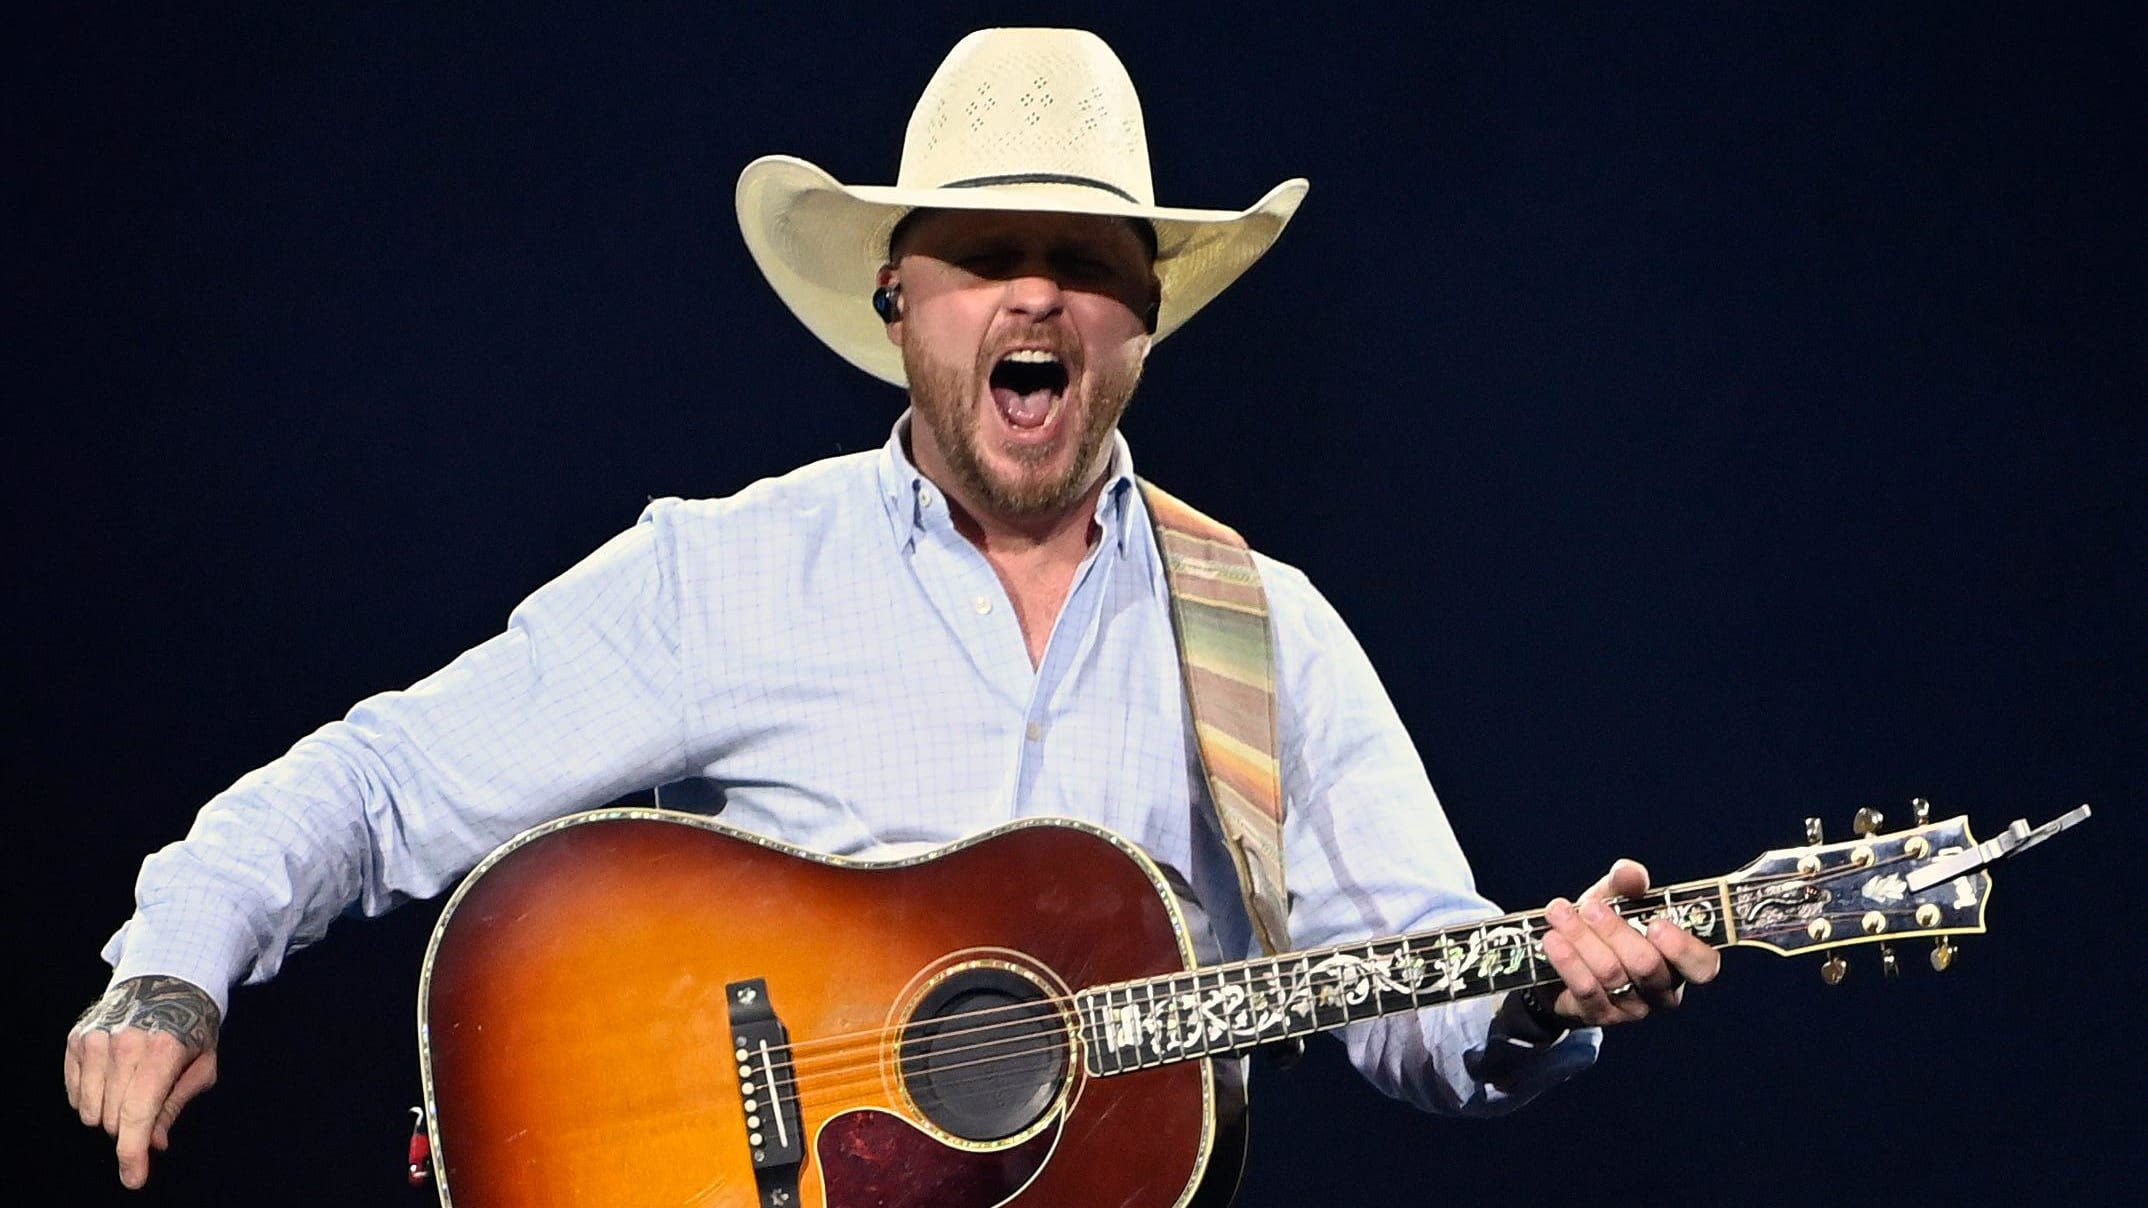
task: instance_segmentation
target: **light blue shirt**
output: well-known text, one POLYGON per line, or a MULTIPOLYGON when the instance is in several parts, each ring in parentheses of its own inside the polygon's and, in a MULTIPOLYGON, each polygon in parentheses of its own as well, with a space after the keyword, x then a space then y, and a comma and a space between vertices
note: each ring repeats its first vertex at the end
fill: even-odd
MULTIPOLYGON (((184 977, 226 1003, 232 982, 264 980, 354 903, 368 913, 440 892, 496 846, 534 823, 672 783, 666 804, 690 789, 730 825, 829 853, 864 857, 949 841, 1011 818, 1056 815, 1096 822, 1134 840, 1183 882, 1207 956, 1250 956, 1249 929, 1194 761, 1164 577, 1123 437, 1095 512, 1096 540, 1035 667, 1005 591, 980 552, 955 530, 941 491, 914 468, 902 448, 907 415, 882 449, 816 463, 718 500, 652 502, 638 523, 516 607, 505 630, 406 690, 371 697, 206 804, 187 837, 144 861, 134 915, 105 948, 117 979, 154 973, 184 977)), ((1262 556, 1277 654, 1292 941, 1304 948, 1496 915, 1474 882, 1413 746, 1358 642, 1299 571, 1262 556)), ((1483 999, 1355 1025, 1343 1034, 1353 1062, 1380 1088, 1425 1108, 1483 1113, 1510 1107, 1590 1063, 1597 1044, 1592 1030, 1524 1055, 1496 1090, 1478 1078, 1496 999, 1483 999)))

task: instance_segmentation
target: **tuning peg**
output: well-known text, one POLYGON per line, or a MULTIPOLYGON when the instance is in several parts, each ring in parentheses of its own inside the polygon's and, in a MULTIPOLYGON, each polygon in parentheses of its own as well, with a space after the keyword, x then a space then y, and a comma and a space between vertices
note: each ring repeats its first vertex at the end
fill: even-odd
POLYGON ((1853 822, 1853 831, 1861 837, 1869 837, 1878 831, 1884 820, 1882 811, 1869 807, 1862 807, 1856 812, 1853 822))
POLYGON ((1808 817, 1804 820, 1805 830, 1805 839, 1808 844, 1817 845, 1824 842, 1822 819, 1816 817, 1808 817))
POLYGON ((1900 971, 1896 952, 1892 944, 1883 943, 1880 948, 1883 975, 1888 978, 1899 977, 1900 971))
POLYGON ((1820 966, 1822 979, 1828 986, 1840 985, 1847 975, 1848 966, 1839 953, 1834 953, 1820 966))
POLYGON ((1916 797, 1911 800, 1915 824, 1921 826, 1929 823, 1931 808, 1931 804, 1926 798, 1916 797))
POLYGON ((1952 965, 1957 950, 1948 938, 1942 937, 1936 943, 1930 957, 1931 966, 1935 971, 1944 972, 1952 965))

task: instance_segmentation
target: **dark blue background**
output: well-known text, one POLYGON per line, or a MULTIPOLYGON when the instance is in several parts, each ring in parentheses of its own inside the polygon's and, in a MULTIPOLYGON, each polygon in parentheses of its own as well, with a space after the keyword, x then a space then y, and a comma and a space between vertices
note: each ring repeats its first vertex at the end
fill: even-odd
MULTIPOLYGON (((2142 33, 2132 5, 1439 5, 1403 16, 1296 7, 918 5, 741 7, 390 4, 73 6, 12 38, 9 211, 14 826, 25 1011, 27 1176, 69 1205, 118 1199, 105 1141, 70 1122, 53 1076, 66 1023, 104 982, 94 951, 128 911, 133 868, 217 789, 366 693, 407 683, 493 631, 518 598, 631 520, 648 495, 724 493, 808 459, 880 443, 901 399, 819 348, 764 287, 735 234, 729 190, 750 157, 791 151, 856 182, 891 180, 908 107, 948 45, 980 24, 1062 22, 1102 31, 1143 88, 1163 201, 1235 208, 1289 174, 1315 182, 1308 206, 1268 260, 1160 352, 1126 427, 1145 471, 1314 575, 1372 649, 1489 892, 1517 905, 1576 889, 1622 852, 1675 879, 1716 873, 1871 803, 1902 819, 1914 793, 1989 830, 2093 800, 2095 822, 2003 872, 1991 923, 1952 972, 1882 983, 1871 951, 1830 991, 1811 963, 1739 951, 1686 1013, 1611 1037, 1600 1068, 1519 1116, 1488 1124, 1427 1119, 1375 1096, 1322 1044, 1300 1069, 1260 1078, 1250 1204, 1578 1203, 1682 1196, 1704 1203, 2110 1201, 2126 1187, 2142 998, 2134 875, 2144 766, 2143 466, 2142 33)), ((414 984, 433 906, 339 932, 233 1006, 223 1086, 190 1111, 141 1204, 422 1204, 400 1181, 405 1106, 417 1101, 414 984)))

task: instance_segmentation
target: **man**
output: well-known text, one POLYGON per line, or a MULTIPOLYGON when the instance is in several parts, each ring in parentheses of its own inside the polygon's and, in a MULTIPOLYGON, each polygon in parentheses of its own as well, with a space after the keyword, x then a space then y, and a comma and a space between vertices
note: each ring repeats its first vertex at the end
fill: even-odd
MULTIPOLYGON (((882 451, 819 463, 722 500, 654 503, 638 524, 518 607, 506 631, 405 692, 370 699, 207 804, 188 837, 145 862, 136 913, 107 948, 114 983, 69 1034, 64 1079, 83 1121, 115 1135, 122 1182, 138 1187, 184 1105, 215 1081, 217 1034, 233 981, 263 979, 353 902, 371 912, 442 889, 495 846, 531 824, 663 783, 713 786, 726 823, 824 851, 867 856, 950 840, 1014 816, 1075 814, 1128 835, 1176 877, 1207 959, 1250 952, 1252 927, 1207 794, 1195 788, 1186 706, 1157 545, 1118 425, 1149 352, 1270 247, 1305 195, 1304 181, 1288 181, 1242 213, 1155 206, 1138 103, 1119 63, 1093 35, 1004 29, 965 38, 935 75, 912 118, 896 187, 845 187, 805 162, 772 156, 747 167, 737 195, 747 245, 780 296, 813 332, 862 369, 908 388, 911 405, 882 451)), ((1260 558, 1275 647, 1291 942, 1305 947, 1487 915, 1410 743, 1354 638, 1300 573, 1260 558)), ((1353 1061, 1382 1088, 1428 1108, 1482 1112, 1510 1108, 1590 1062, 1600 1026, 1678 1005, 1685 983, 1715 976, 1713 950, 1667 923, 1639 933, 1602 903, 1646 890, 1646 871, 1624 860, 1581 901, 1553 903, 1544 951, 1565 983, 1556 996, 1524 994, 1356 1025, 1345 1036, 1353 1061)))

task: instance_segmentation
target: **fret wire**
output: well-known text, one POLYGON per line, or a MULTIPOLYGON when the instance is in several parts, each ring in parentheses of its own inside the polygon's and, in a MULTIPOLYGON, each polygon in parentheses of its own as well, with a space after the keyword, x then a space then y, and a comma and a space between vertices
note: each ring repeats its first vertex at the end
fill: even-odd
POLYGON ((1522 923, 1524 935, 1524 952, 1527 959, 1526 985, 1533 987, 1541 982, 1541 963, 1539 958, 1544 932, 1539 930, 1538 923, 1540 918, 1548 931, 1548 918, 1538 915, 1525 917, 1522 923))
POLYGON ((1287 1035, 1290 1025, 1287 1002, 1283 993, 1277 960, 1271 959, 1264 962, 1265 980, 1264 997, 1282 1032, 1287 1035))
POLYGON ((1543 940, 1550 934, 1551 926, 1548 915, 1542 911, 1530 916, 1529 927, 1532 940, 1530 951, 1531 959, 1531 986, 1544 985, 1558 980, 1558 975, 1543 950, 1543 940))
POLYGON ((1247 963, 1245 988, 1247 993, 1246 1009, 1255 1024, 1253 1030, 1258 1043, 1266 1043, 1269 1039, 1267 1032, 1271 1029, 1266 1018, 1273 1001, 1265 980, 1256 986, 1256 963, 1247 963))
POLYGON ((1198 1009, 1202 1005, 1211 986, 1208 973, 1197 971, 1191 975, 1184 997, 1194 1009, 1185 1011, 1181 1020, 1182 1026, 1189 1026, 1195 1029, 1194 1050, 1200 1057, 1210 1056, 1212 1043, 1207 1025, 1208 1017, 1207 1013, 1198 1009))
POLYGON ((1309 1035, 1317 1032, 1318 1014, 1317 1001, 1313 993, 1310 970, 1312 962, 1308 956, 1300 955, 1293 960, 1296 967, 1291 979, 1300 982, 1304 985, 1306 994, 1305 1000, 1306 1012, 1302 1031, 1297 1031, 1298 1035, 1309 1035))
MULTIPOLYGON (((1156 983, 1152 980, 1141 983, 1141 990, 1145 997, 1145 1004, 1140 1008, 1142 1019, 1152 1027, 1156 1022, 1155 1006, 1156 983)), ((1157 1064, 1161 1063, 1161 1047, 1152 1043, 1149 1047, 1157 1054, 1157 1064)), ((1151 1064, 1144 1054, 1138 1063, 1136 1067, 1151 1064)), ((1150 1029, 1142 1029, 1141 1034, 1154 1035, 1150 1029)), ((1130 990, 1130 1007, 1132 994, 1130 990)))
MULTIPOLYGON (((1147 1022, 1153 1026, 1160 1021, 1159 1010, 1175 1011, 1180 997, 1183 993, 1183 978, 1174 977, 1159 986, 1151 982, 1146 990, 1147 1000, 1146 1006, 1147 1022), (1158 994, 1161 989, 1161 1002, 1158 994)), ((1165 1061, 1161 1044, 1152 1042, 1151 1048, 1155 1056, 1152 1064, 1160 1065, 1165 1061)), ((1160 1027, 1153 1034, 1145 1027, 1144 1034, 1161 1035, 1160 1027)))
POLYGON ((1089 995, 1077 993, 1075 1005, 1077 1023, 1077 1036, 1083 1048, 1085 1068, 1094 1076, 1103 1074, 1099 1064, 1102 1057, 1102 1048, 1091 1040, 1089 1009, 1089 995))
MULTIPOLYGON (((1376 1006, 1377 987, 1366 972, 1364 966, 1360 966, 1355 972, 1359 978, 1366 982, 1363 1002, 1376 1006)), ((1364 946, 1361 959, 1369 964, 1377 959, 1374 944, 1368 941, 1364 946)), ((1345 1018, 1347 1022, 1356 1022, 1358 1019, 1346 991, 1344 1003, 1345 1018)))
MULTIPOLYGON (((1130 1000, 1129 1006, 1137 1006, 1138 1013, 1136 1017, 1145 1025, 1138 1030, 1137 1037, 1154 1036, 1153 1027, 1156 1016, 1157 993, 1159 988, 1154 981, 1143 983, 1141 990, 1142 1002, 1137 1005, 1130 1000)), ((1137 1064, 1137 1068, 1161 1064, 1161 1047, 1151 1042, 1148 1050, 1137 1064)), ((1172 983, 1166 982, 1162 988, 1168 993, 1172 983)))
MULTIPOLYGON (((1225 1034, 1215 1039, 1211 1044, 1221 1044, 1228 1047, 1230 1040, 1230 1020, 1227 1014, 1224 1018, 1225 1028, 1225 1034)), ((1229 973, 1227 970, 1217 973, 1217 986, 1219 990, 1228 989, 1231 985, 1229 973)), ((1224 997, 1219 994, 1219 998, 1224 997)))
POLYGON ((1202 1056, 1209 1056, 1213 1042, 1209 1034, 1208 1013, 1199 1009, 1209 998, 1210 993, 1221 980, 1220 973, 1197 971, 1191 978, 1186 997, 1194 1009, 1187 1012, 1187 1018, 1196 1030, 1195 1049, 1202 1056))
MULTIPOLYGON (((1196 1002, 1219 1003, 1224 996, 1219 992, 1228 987, 1227 967, 1216 971, 1213 982, 1204 981, 1197 989, 1196 1002)), ((1202 1028, 1199 1046, 1204 1056, 1211 1056, 1217 1051, 1216 1045, 1227 1042, 1227 1035, 1216 1035, 1210 1025, 1212 1017, 1205 1010, 1200 1017, 1202 1028)))
MULTIPOLYGON (((1156 1008, 1156 982, 1137 982, 1126 988, 1126 1009, 1134 1021, 1153 1021, 1153 1012, 1156 1008), (1147 997, 1147 1004, 1136 1004, 1133 997, 1138 993, 1147 997)), ((1141 1037, 1145 1032, 1142 1027, 1134 1027, 1134 1069, 1149 1065, 1149 1056, 1141 1050, 1141 1037)))
MULTIPOLYGON (((1231 984, 1229 972, 1226 970, 1218 974, 1218 989, 1228 989, 1231 984)), ((1228 1046, 1230 1042, 1229 1032, 1230 1028, 1230 1017, 1225 1015, 1226 1034, 1218 1038, 1217 1042, 1228 1046)))
POLYGON ((1290 1024, 1286 1000, 1281 991, 1281 981, 1278 975, 1277 962, 1271 959, 1263 963, 1263 994, 1269 1010, 1274 1019, 1274 1027, 1279 1034, 1274 1039, 1281 1039, 1288 1031, 1290 1024))
POLYGON ((1197 970, 1189 979, 1180 1002, 1174 1005, 1181 1008, 1181 1026, 1195 1029, 1194 1050, 1202 1056, 1209 1055, 1211 1043, 1208 1026, 1209 1013, 1201 1008, 1208 1002, 1215 983, 1212 979, 1219 975, 1197 970))
POLYGON ((1100 1043, 1109 1054, 1114 1073, 1123 1072, 1126 1063, 1123 1055, 1119 1054, 1111 1041, 1110 1024, 1111 993, 1107 988, 1096 1002, 1095 1008, 1100 1030, 1100 1043))
MULTIPOLYGON (((1412 940, 1405 934, 1397 940, 1393 949, 1394 958, 1398 965, 1406 967, 1410 964, 1413 958, 1412 940)), ((1413 990, 1401 992, 1401 997, 1412 1006, 1416 1005, 1417 993, 1413 990)))
POLYGON ((1105 1062, 1111 1062, 1111 1073, 1119 1073, 1120 1068, 1126 1068, 1126 1061, 1119 1057, 1119 1052, 1111 1040, 1111 991, 1105 991, 1100 995, 1089 995, 1089 1008, 1095 1017, 1095 1045, 1098 1049, 1098 1068, 1104 1068, 1105 1062))
POLYGON ((1118 1062, 1109 1027, 1109 1002, 1110 992, 1108 987, 1090 990, 1087 995, 1091 1002, 1096 1026, 1096 1044, 1099 1055, 1098 1064, 1100 1068, 1108 1064, 1114 1067, 1115 1073, 1118 1062))
MULTIPOLYGON (((1387 938, 1378 946, 1381 959, 1390 971, 1407 970, 1416 950, 1415 944, 1408 935, 1387 938)), ((1414 1008, 1417 1004, 1415 990, 1380 988, 1376 986, 1373 996, 1379 1013, 1385 1014, 1400 1010, 1414 1008)))
POLYGON ((1097 1027, 1096 1038, 1098 1057, 1097 1062, 1100 1069, 1109 1064, 1116 1073, 1119 1062, 1111 1037, 1108 1023, 1110 991, 1107 987, 1089 990, 1086 995, 1092 1003, 1097 1027))
MULTIPOLYGON (((1228 1047, 1231 1041, 1231 1017, 1225 1015, 1226 1034, 1217 1041, 1228 1047)), ((1219 986, 1228 989, 1232 984, 1229 970, 1227 968, 1219 974, 1219 986)), ((1249 998, 1242 997, 1239 1004, 1242 1018, 1250 1018, 1249 998)), ((1242 976, 1237 985, 1243 990, 1244 981, 1242 976)))
MULTIPOLYGON (((1116 994, 1123 993, 1130 999, 1133 993, 1131 985, 1116 989, 1107 989, 1104 1002, 1104 1012, 1107 1019, 1107 1030, 1115 1026, 1114 1022, 1119 1016, 1119 1004, 1114 1001, 1116 994)), ((1119 1071, 1123 1072, 1128 1064, 1123 1055, 1118 1062, 1119 1071)), ((1138 1062, 1138 1051, 1134 1058, 1138 1062)))
POLYGON ((1456 947, 1451 938, 1453 928, 1437 932, 1433 939, 1443 980, 1446 984, 1447 1000, 1450 1004, 1461 999, 1462 984, 1453 967, 1453 959, 1456 947))

